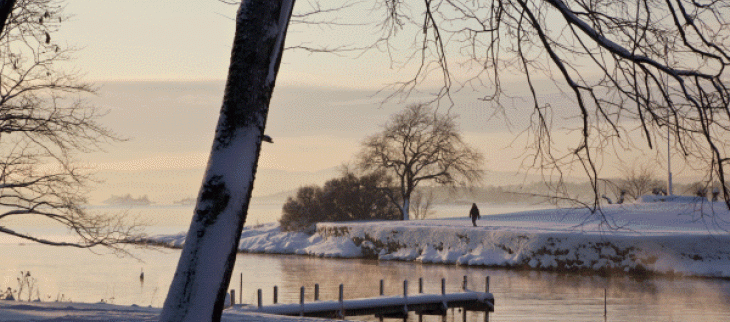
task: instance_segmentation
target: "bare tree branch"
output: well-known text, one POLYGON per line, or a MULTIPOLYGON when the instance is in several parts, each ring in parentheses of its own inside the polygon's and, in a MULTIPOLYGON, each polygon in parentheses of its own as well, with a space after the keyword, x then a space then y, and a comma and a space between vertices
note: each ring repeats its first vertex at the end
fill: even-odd
POLYGON ((363 143, 363 148, 358 157, 359 167, 366 171, 382 171, 394 177, 400 183, 395 185, 399 192, 392 198, 402 212, 405 220, 409 219, 410 199, 417 186, 423 182, 430 181, 449 186, 474 184, 481 180, 483 156, 463 141, 455 121, 455 115, 439 114, 424 104, 409 105, 404 111, 394 115, 383 131, 366 139, 363 143))
POLYGON ((17 0, 0 37, 0 205, 4 209, 0 214, 0 232, 48 245, 87 248, 101 246, 123 253, 125 244, 144 236, 140 223, 121 214, 92 214, 82 207, 85 202, 86 185, 93 180, 90 174, 74 165, 76 154, 101 150, 103 143, 121 139, 98 121, 104 115, 97 107, 89 105, 82 96, 94 93, 92 84, 81 82, 75 72, 67 72, 57 68, 58 63, 69 60, 74 52, 73 48, 63 48, 51 38, 64 19, 62 2, 55 0, 17 0), (48 220, 66 228, 79 239, 75 242, 58 242, 10 229, 8 218, 29 217, 48 220))

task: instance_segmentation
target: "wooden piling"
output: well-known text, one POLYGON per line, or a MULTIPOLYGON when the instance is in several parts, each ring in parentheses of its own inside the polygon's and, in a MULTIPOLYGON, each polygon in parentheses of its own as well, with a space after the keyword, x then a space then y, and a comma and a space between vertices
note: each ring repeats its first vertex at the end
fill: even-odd
POLYGON ((383 296, 384 294, 384 281, 382 278, 380 281, 380 295, 383 296))
POLYGON ((277 304, 278 302, 278 286, 274 286, 273 289, 273 304, 277 304))
POLYGON ((465 291, 467 290, 467 277, 465 274, 463 277, 463 281, 462 290, 465 291))
POLYGON ((314 293, 314 301, 319 301, 319 284, 317 284, 319 283, 315 284, 314 293))
POLYGON ((340 318, 344 320, 345 319, 344 304, 344 288, 343 284, 340 284, 339 287, 339 295, 338 297, 340 305, 340 318))
POLYGON ((235 303, 235 289, 231 289, 230 292, 230 297, 231 301, 230 301, 231 306, 235 305, 236 301, 235 303))
POLYGON ((403 294, 405 305, 404 303, 403 312, 403 321, 405 322, 407 321, 408 311, 409 311, 408 306, 408 281, 404 279, 403 284, 403 294))
POLYGON ((300 312, 300 316, 303 316, 304 314, 304 297, 305 289, 303 285, 301 288, 300 286, 300 306, 301 308, 300 312))
POLYGON ((259 289, 257 291, 257 303, 259 308, 263 307, 262 306, 262 291, 263 290, 259 289))
MULTIPOLYGON (((419 294, 422 294, 423 292, 423 279, 421 276, 419 279, 419 294)), ((418 320, 419 322, 423 322, 423 316, 419 311, 418 316, 418 320)))
MULTIPOLYGON (((489 293, 490 283, 490 276, 486 276, 485 281, 485 293, 489 293)), ((488 322, 489 320, 489 312, 488 310, 484 312, 484 322, 488 322)))

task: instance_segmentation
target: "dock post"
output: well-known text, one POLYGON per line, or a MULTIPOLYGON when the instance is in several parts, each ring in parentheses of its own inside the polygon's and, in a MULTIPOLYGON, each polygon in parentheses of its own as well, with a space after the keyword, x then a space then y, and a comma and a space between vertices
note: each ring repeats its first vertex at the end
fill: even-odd
POLYGON ((240 273, 240 277, 239 292, 239 304, 242 304, 242 293, 243 277, 243 273, 240 273))
POLYGON ((277 304, 278 302, 278 286, 274 286, 273 291, 273 304, 277 304))
POLYGON ((343 284, 340 284, 339 287, 339 294, 340 312, 340 318, 344 320, 345 319, 344 302, 343 304, 344 296, 343 292, 344 294, 343 284))
MULTIPOLYGON (((467 279, 467 275, 464 275, 463 278, 463 282, 462 289, 465 293, 467 290, 467 284, 468 286, 467 279)), ((463 308, 462 311, 462 321, 464 322, 468 321, 466 319, 466 308, 463 308)))
MULTIPOLYGON (((486 276, 485 281, 485 293, 489 293, 490 283, 490 276, 486 276)), ((484 313, 484 322, 488 322, 489 320, 489 311, 487 308, 484 313)))
POLYGON ((403 311, 404 315, 403 320, 405 322, 407 321, 408 311, 408 280, 404 280, 403 285, 403 290, 404 304, 403 311))
POLYGON ((603 315, 604 317, 608 316, 608 289, 604 287, 603 290, 603 315))
POLYGON ((317 284, 319 283, 315 284, 314 293, 314 301, 319 301, 319 284, 317 284))
POLYGON ((448 305, 445 297, 446 291, 446 283, 445 278, 441 278, 441 292, 443 300, 442 301, 443 314, 442 317, 442 322, 446 322, 447 315, 448 309, 448 305))
MULTIPOLYGON (((379 282, 379 286, 380 286, 379 292, 380 296, 383 296, 384 294, 384 281, 382 278, 379 282)), ((379 317, 379 321, 382 322, 383 322, 383 317, 381 314, 379 317)))
POLYGON ((232 289, 230 290, 231 306, 234 306, 235 304, 235 289, 232 289))
POLYGON ((304 298, 305 288, 306 287, 302 286, 300 288, 300 316, 303 316, 304 302, 304 298))
POLYGON ((260 289, 258 289, 257 294, 257 300, 258 308, 260 309, 262 306, 262 290, 260 289))
MULTIPOLYGON (((419 294, 422 294, 423 292, 423 279, 421 276, 419 279, 419 294)), ((419 320, 419 322, 423 322, 423 315, 419 312, 418 316, 419 320)))

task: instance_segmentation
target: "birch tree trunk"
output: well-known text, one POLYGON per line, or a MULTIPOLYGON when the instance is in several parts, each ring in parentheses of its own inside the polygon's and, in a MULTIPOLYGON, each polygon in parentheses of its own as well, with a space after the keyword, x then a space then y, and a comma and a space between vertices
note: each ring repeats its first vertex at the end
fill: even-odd
POLYGON ((14 6, 16 0, 0 0, 0 35, 2 35, 5 25, 10 14, 14 6))
POLYGON ((231 278, 242 228, 245 222, 253 185, 269 104, 282 54, 286 32, 294 0, 246 0, 241 3, 236 19, 236 28, 228 77, 212 150, 197 201, 194 215, 178 265, 160 317, 160 321, 220 321, 227 289, 231 278))

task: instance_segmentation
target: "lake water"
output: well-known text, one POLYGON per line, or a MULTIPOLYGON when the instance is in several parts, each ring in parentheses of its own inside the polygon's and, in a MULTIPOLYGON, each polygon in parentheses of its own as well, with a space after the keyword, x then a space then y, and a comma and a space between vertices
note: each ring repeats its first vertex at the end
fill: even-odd
MULTIPOLYGON (((294 256, 239 254, 231 285, 246 303, 255 303, 256 289, 263 289, 265 304, 271 303, 272 287, 278 284, 281 302, 298 302, 299 288, 305 285, 307 302, 312 300, 314 283, 320 283, 321 298, 325 300, 336 299, 339 283, 344 284, 346 298, 377 296, 380 278, 385 280, 386 294, 402 294, 403 280, 409 279, 409 293, 416 293, 418 277, 424 277, 426 292, 439 293, 441 277, 447 279, 447 291, 459 291, 463 275, 467 275, 472 289, 483 290, 485 276, 491 276, 490 290, 495 294, 496 311, 489 316, 491 321, 730 321, 730 280, 681 278, 675 279, 656 277, 641 279, 620 276, 606 277, 531 271, 524 271, 367 260, 339 260, 294 256), (604 289, 607 290, 607 318, 604 318, 604 289), (242 276, 243 290, 239 290, 242 276)), ((117 257, 100 250, 101 255, 80 249, 50 247, 27 243, 23 245, 6 238, 0 245, 0 290, 10 287, 15 288, 20 271, 29 271, 37 281, 33 296, 48 301, 63 298, 78 302, 95 302, 104 301, 122 305, 162 306, 180 254, 178 250, 132 250, 139 259, 117 257), (142 270, 145 276, 142 282, 139 277, 142 270)), ((154 232, 179 231, 185 227, 193 210, 183 207, 158 207, 132 210, 155 220, 154 232)), ((483 321, 482 315, 470 312, 469 321, 483 321)), ((447 321, 461 321, 459 312, 447 317, 447 321)), ((425 321, 441 321, 441 317, 426 317, 425 321)), ((454 213, 460 213, 460 206, 454 206, 454 213)))

